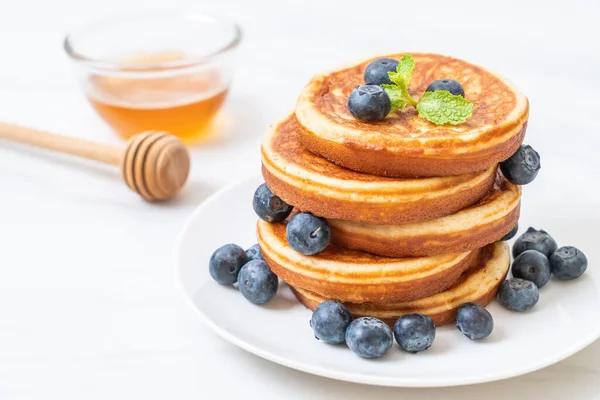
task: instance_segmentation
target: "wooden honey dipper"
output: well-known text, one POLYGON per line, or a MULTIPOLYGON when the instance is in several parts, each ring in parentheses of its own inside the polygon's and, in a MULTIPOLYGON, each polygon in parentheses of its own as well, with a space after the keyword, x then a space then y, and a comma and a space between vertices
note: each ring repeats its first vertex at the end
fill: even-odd
POLYGON ((189 152, 183 143, 176 137, 165 132, 155 131, 149 131, 134 136, 129 140, 125 149, 80 139, 63 136, 0 122, 0 138, 32 145, 38 147, 70 154, 85 158, 120 166, 123 178, 130 189, 136 192, 146 200, 151 201, 167 200, 177 194, 185 183, 189 174, 190 164, 189 152))

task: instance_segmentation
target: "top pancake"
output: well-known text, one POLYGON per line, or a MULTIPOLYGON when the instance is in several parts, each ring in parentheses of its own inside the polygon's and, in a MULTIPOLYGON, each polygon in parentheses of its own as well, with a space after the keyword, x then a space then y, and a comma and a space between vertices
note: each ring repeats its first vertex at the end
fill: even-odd
MULTIPOLYGON (((433 80, 448 78, 458 80, 464 87, 466 99, 473 103, 473 115, 464 123, 457 125, 436 125, 418 116, 416 110, 410 106, 389 114, 383 121, 365 122, 354 118, 347 109, 347 100, 354 87, 364 83, 363 74, 366 67, 373 59, 315 76, 303 90, 296 105, 296 116, 302 128, 301 142, 311 151, 347 168, 376 175, 402 177, 431 176, 447 176, 483 170, 507 158, 514 153, 523 140, 528 116, 529 107, 527 98, 510 82, 485 69, 461 60, 436 54, 413 54, 415 67, 409 89, 412 96, 418 99, 433 80)), ((401 53, 384 57, 400 59, 401 53)))

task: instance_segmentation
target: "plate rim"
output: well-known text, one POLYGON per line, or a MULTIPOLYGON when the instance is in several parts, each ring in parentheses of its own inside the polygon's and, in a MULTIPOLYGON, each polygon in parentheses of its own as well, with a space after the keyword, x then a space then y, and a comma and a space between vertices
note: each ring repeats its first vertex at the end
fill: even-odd
POLYGON ((285 357, 251 344, 222 329, 201 311, 195 304, 184 286, 179 250, 183 243, 183 239, 193 223, 203 211, 215 202, 217 198, 230 191, 251 181, 261 179, 261 175, 252 175, 222 187, 198 205, 195 209, 187 218, 177 237, 174 245, 175 279, 185 301, 194 311, 197 316, 216 334, 223 339, 248 352, 277 364, 306 373, 346 382, 377 386, 415 388, 455 387, 492 382, 513 378, 537 371, 561 361, 584 349, 600 338, 600 323, 597 329, 582 340, 551 357, 542 358, 537 361, 501 374, 484 375, 472 378, 467 377, 460 380, 455 379, 444 381, 443 379, 422 381, 413 379, 392 378, 367 376, 359 373, 346 373, 301 362, 285 357))

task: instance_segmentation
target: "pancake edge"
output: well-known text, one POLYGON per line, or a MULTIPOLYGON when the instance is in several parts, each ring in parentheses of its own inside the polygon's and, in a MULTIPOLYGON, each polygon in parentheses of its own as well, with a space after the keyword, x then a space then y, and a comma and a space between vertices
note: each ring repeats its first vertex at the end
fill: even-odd
MULTIPOLYGON (((498 211, 492 215, 490 209, 494 208, 494 200, 482 206, 475 204, 453 214, 433 220, 418 223, 406 224, 407 229, 418 224, 420 231, 413 235, 397 232, 387 235, 383 232, 376 231, 381 225, 373 226, 374 231, 369 231, 369 227, 358 223, 332 219, 328 220, 332 230, 331 241, 338 246, 354 250, 367 252, 383 256, 392 257, 432 256, 440 254, 464 252, 474 250, 500 240, 517 225, 520 215, 520 207, 521 187, 505 182, 513 195, 507 205, 506 196, 496 199, 498 211), (477 209, 484 214, 482 218, 477 218, 477 224, 470 224, 450 232, 435 232, 436 227, 431 225, 438 223, 452 225, 454 219, 477 209)), ((398 228, 403 229, 402 224, 398 228)))
MULTIPOLYGON (((365 316, 371 316, 379 318, 392 327, 400 316, 411 313, 417 312, 424 313, 432 318, 435 325, 439 326, 455 322, 457 309, 462 304, 468 302, 472 302, 485 307, 494 300, 497 294, 499 287, 506 278, 510 265, 510 252, 507 244, 502 242, 497 242, 487 246, 493 246, 496 260, 493 261, 503 265, 499 266, 498 276, 493 277, 493 283, 482 292, 471 292, 466 296, 460 299, 459 303, 455 297, 453 302, 446 303, 444 308, 441 306, 433 311, 428 311, 424 308, 419 309, 418 304, 431 300, 435 301, 435 297, 444 295, 445 291, 429 297, 411 302, 417 304, 416 306, 404 305, 408 309, 404 312, 399 312, 392 317, 376 312, 358 312, 353 304, 345 303, 354 318, 365 316)), ((321 298, 310 293, 300 293, 297 289, 292 286, 292 291, 298 300, 305 306, 313 311, 324 298, 321 298)), ((485 269, 490 266, 484 266, 469 276, 471 283, 476 284, 479 278, 476 273, 485 273, 485 269)), ((447 292, 451 292, 464 283, 464 281, 448 289, 447 292)), ((387 304, 386 307, 393 307, 394 305, 387 304)))
MULTIPOLYGON (((273 147, 272 143, 277 136, 278 127, 294 118, 293 113, 271 126, 264 138, 261 147, 262 173, 266 183, 270 190, 290 205, 326 218, 363 222, 381 225, 403 224, 428 220, 452 214, 478 201, 490 191, 496 178, 497 165, 493 165, 486 170, 468 174, 463 177, 432 177, 406 183, 406 188, 394 181, 366 182, 335 178, 303 169, 301 164, 288 163, 273 147), (434 186, 433 190, 421 186, 429 182, 434 186)), ((385 181, 390 178, 380 178, 385 181)))
MULTIPOLYGON (((277 254, 276 250, 272 249, 267 236, 268 232, 263 230, 268 228, 268 222, 259 220, 257 224, 257 236, 264 260, 278 277, 290 285, 322 295, 332 299, 348 302, 388 302, 409 301, 429 296, 443 291, 454 285, 460 278, 464 271, 468 270, 477 259, 479 250, 456 254, 457 261, 448 267, 427 275, 410 280, 402 280, 390 278, 390 282, 377 282, 368 275, 362 278, 352 278, 346 277, 342 281, 333 275, 324 278, 311 276, 312 274, 295 271, 300 269, 303 264, 287 260, 284 254, 277 254)), ((314 266, 318 259, 313 256, 306 256, 296 252, 293 254, 307 265, 314 266)), ((286 242, 282 244, 281 237, 275 239, 282 245, 293 251, 286 242)), ((344 263, 340 261, 335 262, 340 265, 344 263)), ((271 238, 276 237, 271 232, 271 238)))

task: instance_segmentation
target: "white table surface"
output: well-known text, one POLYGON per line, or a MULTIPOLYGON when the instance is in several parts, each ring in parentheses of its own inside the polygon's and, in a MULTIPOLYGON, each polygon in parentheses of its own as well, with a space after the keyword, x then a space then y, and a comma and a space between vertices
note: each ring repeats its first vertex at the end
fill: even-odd
MULTIPOLYGON (((173 244, 186 218, 201 201, 223 186, 259 172, 259 140, 266 127, 293 108, 296 96, 313 73, 368 55, 399 50, 441 52, 465 58, 498 71, 514 80, 532 101, 528 140, 542 153, 563 152, 565 161, 576 162, 582 168, 600 168, 595 151, 600 145, 598 122, 599 71, 600 7, 592 1, 548 2, 412 1, 277 1, 69 0, 1 0, 0 5, 0 119, 110 143, 120 143, 89 107, 79 90, 60 44, 64 33, 94 18, 148 8, 181 6, 225 13, 242 23, 245 35, 238 72, 225 111, 223 137, 213 144, 193 150, 193 170, 189 185, 177 201, 163 205, 146 205, 123 186, 115 169, 0 142, 0 399, 246 399, 395 398, 456 399, 504 398, 587 399, 600 397, 600 341, 557 365, 516 379, 461 388, 416 390, 381 388, 338 382, 301 373, 267 362, 224 342, 203 326, 182 299, 174 283, 173 244), (558 113, 572 113, 572 123, 557 122, 552 118, 558 113), (565 139, 577 136, 577 144, 565 139)), ((240 207, 250 207, 250 199, 240 199, 240 207)))

